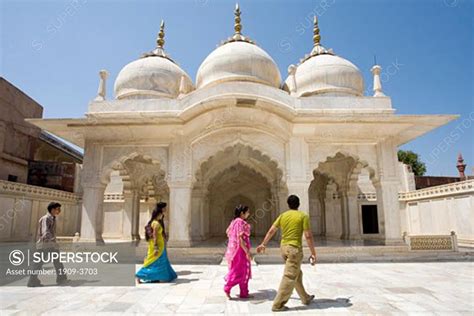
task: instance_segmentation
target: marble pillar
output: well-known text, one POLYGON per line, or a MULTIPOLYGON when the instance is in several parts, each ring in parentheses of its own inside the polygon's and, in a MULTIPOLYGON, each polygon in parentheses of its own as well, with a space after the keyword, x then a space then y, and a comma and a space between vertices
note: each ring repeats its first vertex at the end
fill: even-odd
POLYGON ((133 193, 131 192, 126 192, 123 194, 124 200, 124 206, 122 222, 122 238, 127 240, 131 240, 132 238, 132 223, 133 197, 133 193))
POLYGON ((132 229, 131 233, 132 237, 132 240, 137 241, 141 240, 139 232, 140 226, 139 228, 140 218, 140 195, 138 191, 134 189, 133 193, 132 202, 132 226, 131 224, 132 229))
POLYGON ((325 194, 322 194, 318 196, 318 198, 321 208, 320 227, 320 236, 326 236, 326 207, 325 194))
POLYGON ((341 228, 342 232, 340 236, 340 239, 348 239, 349 233, 349 211, 348 200, 347 191, 343 190, 339 192, 341 209, 341 228))
POLYGON ((358 205, 358 198, 357 200, 358 193, 355 191, 348 191, 347 194, 348 216, 349 222, 349 230, 348 239, 354 240, 358 240, 362 238, 361 231, 361 216, 358 205))
POLYGON ((81 227, 80 242, 92 242, 103 243, 102 233, 103 231, 103 221, 104 217, 103 208, 104 194, 106 186, 100 182, 96 184, 83 184, 82 214, 81 221, 81 227))
POLYGON ((399 182, 396 180, 388 181, 384 180, 374 183, 376 189, 377 199, 377 207, 382 217, 382 228, 384 233, 385 243, 387 245, 394 245, 403 243, 401 228, 400 210, 398 196, 398 192, 399 182))
POLYGON ((170 221, 169 234, 170 234, 168 244, 171 247, 188 247, 192 246, 191 231, 191 208, 192 184, 169 184, 170 192, 170 199, 169 214, 170 221))

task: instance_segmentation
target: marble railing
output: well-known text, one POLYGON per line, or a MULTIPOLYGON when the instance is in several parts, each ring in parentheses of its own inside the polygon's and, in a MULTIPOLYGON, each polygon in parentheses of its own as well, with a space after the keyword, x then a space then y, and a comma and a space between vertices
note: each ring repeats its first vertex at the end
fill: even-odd
POLYGON ((462 194, 474 194, 474 180, 466 180, 468 181, 457 182, 444 185, 436 186, 418 190, 406 192, 399 193, 399 199, 403 201, 412 201, 416 200, 434 198, 450 196, 462 194))
MULTIPOLYGON (((124 195, 120 193, 111 193, 107 194, 104 194, 104 202, 109 203, 115 203, 124 202, 124 195)), ((140 201, 143 203, 147 202, 147 200, 143 198, 142 197, 140 201)))
POLYGON ((25 241, 34 240, 36 235, 38 221, 41 216, 47 213, 47 207, 50 202, 60 202, 62 211, 57 222, 57 236, 72 236, 80 230, 80 212, 81 196, 74 193, 20 183, 6 181, 0 180, 0 241, 25 241))
POLYGON ((124 198, 123 194, 118 193, 114 193, 112 194, 104 194, 104 202, 124 202, 124 198))
POLYGON ((70 192, 59 190, 36 186, 26 184, 0 180, 0 194, 9 194, 29 196, 34 196, 52 200, 57 199, 64 200, 68 200, 72 202, 77 202, 82 198, 78 195, 70 192))
MULTIPOLYGON (((437 198, 458 195, 465 194, 470 195, 474 195, 474 180, 467 180, 465 181, 452 183, 444 185, 436 186, 412 191, 404 192, 400 192, 398 195, 400 201, 413 201, 433 198, 437 198)), ((365 192, 358 194, 358 200, 376 201, 376 192, 365 192)), ((340 197, 336 194, 332 197, 335 199, 340 197)))
POLYGON ((367 193, 362 193, 358 194, 358 200, 362 200, 375 201, 376 199, 376 193, 374 192, 365 192, 367 193))
POLYGON ((456 235, 453 230, 450 235, 409 235, 405 232, 403 235, 404 240, 409 246, 409 250, 433 250, 437 251, 441 250, 456 251, 458 250, 457 239, 456 235))

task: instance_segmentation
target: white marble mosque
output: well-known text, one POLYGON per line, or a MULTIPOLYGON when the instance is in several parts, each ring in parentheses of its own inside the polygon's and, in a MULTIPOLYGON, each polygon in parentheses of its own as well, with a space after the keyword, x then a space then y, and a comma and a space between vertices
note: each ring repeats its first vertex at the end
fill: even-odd
MULTIPOLYGON (((381 67, 376 65, 370 70, 373 75, 373 95, 364 95, 364 81, 361 71, 352 63, 322 45, 318 22, 315 17, 312 49, 308 38, 308 54, 289 67, 287 77, 283 78, 273 58, 242 32, 240 9, 236 7, 234 33, 207 56, 200 66, 194 81, 165 50, 165 28, 162 22, 156 48, 124 66, 115 80, 115 99, 106 100, 106 71, 101 71, 98 96, 90 103, 85 118, 69 119, 35 119, 30 122, 83 148, 85 152, 82 176, 82 210, 80 222, 80 239, 86 241, 101 241, 105 238, 139 239, 154 203, 161 200, 169 202, 167 225, 170 246, 188 247, 212 238, 223 237, 235 205, 242 203, 250 206, 253 212, 252 223, 254 236, 262 236, 279 213, 286 210, 286 199, 289 194, 297 194, 301 200, 301 210, 309 213, 315 235, 326 238, 353 240, 375 239, 387 245, 401 244, 403 231, 415 231, 416 219, 407 215, 406 193, 415 190, 412 173, 396 159, 398 147, 454 119, 457 115, 397 115, 389 96, 383 93, 380 76, 381 67)), ((471 216, 473 199, 471 194, 468 201, 467 216, 471 216)), ((467 238, 472 238, 472 227, 467 227, 467 238)))

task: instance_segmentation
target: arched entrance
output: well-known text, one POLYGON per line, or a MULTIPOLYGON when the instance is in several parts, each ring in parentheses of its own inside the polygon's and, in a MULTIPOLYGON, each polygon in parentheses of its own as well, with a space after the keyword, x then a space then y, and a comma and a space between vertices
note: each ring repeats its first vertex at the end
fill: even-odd
MULTIPOLYGON (((105 192, 105 196, 103 208, 104 214, 104 225, 103 232, 105 238, 114 238, 138 240, 144 238, 144 227, 157 201, 169 201, 169 189, 165 179, 166 175, 159 162, 143 155, 136 154, 132 154, 117 160, 105 168, 102 175, 108 182, 105 192), (124 203, 118 203, 114 199, 114 195, 122 196, 124 203)), ((165 216, 165 225, 169 217, 165 216)))
POLYGON ((308 190, 310 209, 310 216, 314 233, 320 236, 335 239, 349 239, 354 240, 367 239, 382 239, 383 235, 382 214, 377 213, 377 206, 375 202, 363 202, 359 197, 369 194, 375 195, 373 183, 374 179, 374 172, 367 164, 356 157, 346 154, 338 153, 318 164, 317 168, 313 171, 313 179, 308 190))
POLYGON ((235 207, 240 204, 244 204, 250 207, 252 216, 248 220, 252 227, 252 236, 263 236, 279 212, 278 201, 283 191, 286 195, 285 187, 281 185, 282 173, 275 162, 259 151, 247 146, 239 144, 227 148, 211 157, 202 164, 196 175, 196 180, 193 187, 192 210, 192 239, 197 240, 205 240, 211 238, 224 238, 226 229, 233 217, 235 207))

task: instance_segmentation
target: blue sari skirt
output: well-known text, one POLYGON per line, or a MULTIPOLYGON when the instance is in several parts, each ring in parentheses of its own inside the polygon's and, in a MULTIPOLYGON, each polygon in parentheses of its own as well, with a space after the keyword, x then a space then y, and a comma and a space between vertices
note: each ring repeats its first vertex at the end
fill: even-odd
POLYGON ((160 257, 148 266, 147 267, 143 267, 136 273, 136 277, 145 282, 152 282, 156 281, 165 282, 169 282, 174 280, 178 277, 176 273, 171 266, 167 256, 167 252, 165 247, 160 257))

